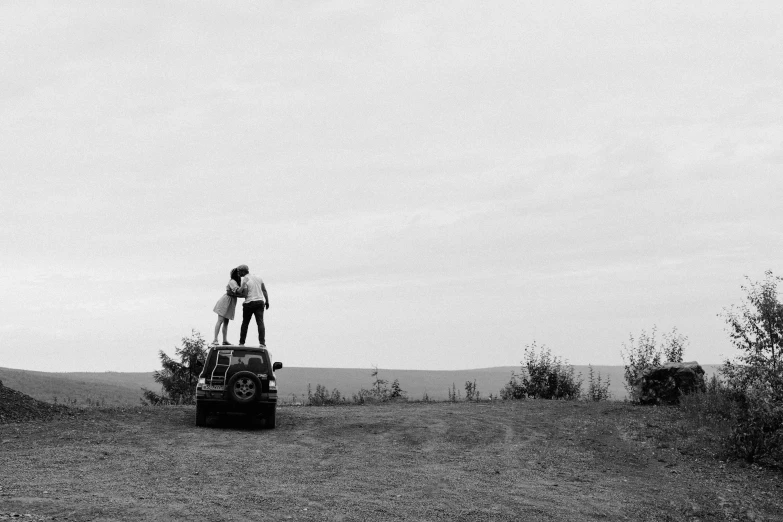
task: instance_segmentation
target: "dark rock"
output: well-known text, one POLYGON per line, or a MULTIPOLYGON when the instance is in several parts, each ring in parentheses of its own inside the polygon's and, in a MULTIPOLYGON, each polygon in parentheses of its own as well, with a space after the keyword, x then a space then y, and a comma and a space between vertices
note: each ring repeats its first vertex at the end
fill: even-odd
POLYGON ((635 399, 642 404, 678 404, 681 395, 705 390, 704 372, 702 368, 696 361, 679 363, 668 363, 658 366, 647 368, 637 377, 634 388, 635 399))

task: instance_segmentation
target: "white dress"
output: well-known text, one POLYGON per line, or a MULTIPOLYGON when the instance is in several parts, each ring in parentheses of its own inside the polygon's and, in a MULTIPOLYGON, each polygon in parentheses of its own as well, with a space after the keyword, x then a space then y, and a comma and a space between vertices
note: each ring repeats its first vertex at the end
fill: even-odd
MULTIPOLYGON (((235 310, 237 303, 237 297, 230 296, 226 293, 218 300, 213 310, 217 315, 233 320, 235 315, 235 310)), ((226 292, 239 290, 239 286, 232 278, 226 286, 226 292)))

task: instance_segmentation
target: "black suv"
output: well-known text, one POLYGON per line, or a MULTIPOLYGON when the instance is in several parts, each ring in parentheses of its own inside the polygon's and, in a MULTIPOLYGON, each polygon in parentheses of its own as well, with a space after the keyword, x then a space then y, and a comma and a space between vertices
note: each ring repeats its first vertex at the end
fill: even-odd
POLYGON ((228 345, 211 346, 207 355, 205 366, 200 376, 196 389, 196 426, 205 426, 208 413, 240 412, 263 417, 267 428, 275 428, 277 396, 277 387, 274 371, 283 368, 282 362, 271 363, 271 354, 264 348, 228 345))

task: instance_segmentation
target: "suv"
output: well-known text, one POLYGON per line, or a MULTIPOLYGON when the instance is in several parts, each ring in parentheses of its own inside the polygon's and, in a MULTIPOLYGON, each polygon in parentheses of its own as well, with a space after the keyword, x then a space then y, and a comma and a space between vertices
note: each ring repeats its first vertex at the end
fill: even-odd
POLYGON ((271 363, 271 354, 264 348, 229 345, 210 346, 205 363, 196 387, 196 426, 205 426, 208 413, 222 412, 240 412, 263 417, 267 428, 275 428, 277 389, 274 371, 283 368, 282 362, 271 363))

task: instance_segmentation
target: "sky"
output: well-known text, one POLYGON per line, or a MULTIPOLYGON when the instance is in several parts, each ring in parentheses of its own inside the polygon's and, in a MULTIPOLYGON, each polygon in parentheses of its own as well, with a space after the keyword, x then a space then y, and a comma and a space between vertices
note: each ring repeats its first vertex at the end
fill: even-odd
MULTIPOLYGON (((712 364, 734 354, 720 312, 742 302, 745 279, 762 280, 766 269, 783 276, 783 39, 783 5, 779 2, 468 2, 451 0, 398 2, 100 1, 0 2, 0 366, 41 371, 149 371, 159 368, 158 350, 171 354, 194 329, 210 341, 217 317, 212 311, 235 266, 245 263, 268 287, 267 344, 275 359, 289 366, 448 370, 517 365, 533 341, 576 364, 622 364, 621 347, 643 330, 678 331, 689 338, 684 358, 712 364)), ((241 316, 229 325, 228 340, 238 342, 241 316)))

